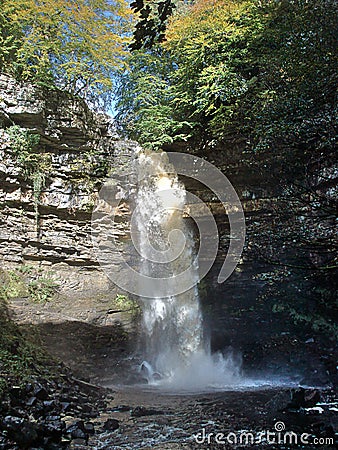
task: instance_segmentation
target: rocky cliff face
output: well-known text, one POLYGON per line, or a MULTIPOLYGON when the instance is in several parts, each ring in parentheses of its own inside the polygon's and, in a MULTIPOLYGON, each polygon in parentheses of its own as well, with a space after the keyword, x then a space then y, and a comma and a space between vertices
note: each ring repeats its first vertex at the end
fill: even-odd
POLYGON ((246 241, 241 261, 232 275, 224 284, 218 284, 217 277, 228 248, 229 228, 226 216, 215 200, 211 192, 187 180, 186 187, 212 206, 220 234, 220 248, 215 264, 205 279, 201 291, 206 325, 211 335, 213 348, 221 350, 228 345, 241 351, 246 367, 270 372, 281 376, 298 374, 310 383, 326 383, 329 377, 337 374, 334 362, 336 358, 334 337, 337 332, 335 325, 335 283, 336 262, 333 251, 336 247, 335 232, 335 200, 337 193, 337 172, 334 155, 328 151, 319 154, 289 149, 285 151, 285 157, 274 155, 273 148, 261 155, 245 154, 239 138, 221 147, 189 149, 213 163, 230 179, 242 202, 246 220, 246 241))
POLYGON ((26 84, 21 84, 2 74, 0 81, 0 195, 1 202, 0 217, 0 259, 2 267, 7 268, 24 264, 51 270, 62 295, 80 298, 91 298, 106 294, 113 296, 112 285, 101 270, 92 247, 90 231, 91 211, 102 182, 108 174, 114 178, 116 195, 126 201, 120 213, 119 228, 119 238, 123 239, 128 227, 128 192, 120 186, 119 180, 126 168, 130 169, 136 147, 135 143, 121 141, 109 116, 92 112, 84 102, 58 90, 49 91, 26 84), (40 188, 40 192, 35 192, 34 178, 25 176, 25 163, 29 164, 31 160, 23 161, 23 150, 14 151, 23 133, 39 137, 34 151, 41 159, 41 155, 48 158, 49 169, 40 188))

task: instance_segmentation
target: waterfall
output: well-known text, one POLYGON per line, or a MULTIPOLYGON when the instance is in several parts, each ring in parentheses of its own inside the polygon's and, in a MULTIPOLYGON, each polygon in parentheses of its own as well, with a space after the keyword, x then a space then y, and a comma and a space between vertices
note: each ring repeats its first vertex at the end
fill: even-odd
POLYGON ((141 297, 143 312, 144 351, 145 361, 142 365, 142 371, 146 373, 150 383, 186 388, 198 388, 210 386, 222 386, 231 384, 238 380, 240 367, 231 355, 225 357, 220 353, 212 355, 210 351, 210 345, 203 332, 203 321, 198 290, 199 272, 198 263, 196 258, 194 234, 185 216, 186 204, 186 193, 184 185, 179 181, 174 169, 169 163, 166 153, 149 153, 142 151, 137 159, 138 184, 135 212, 133 218, 136 238, 134 243, 141 258, 139 270, 147 279, 147 290, 152 293, 151 297, 141 297), (184 281, 191 288, 183 292, 179 285, 182 281, 182 272, 184 281), (167 281, 159 284, 159 279, 167 281))

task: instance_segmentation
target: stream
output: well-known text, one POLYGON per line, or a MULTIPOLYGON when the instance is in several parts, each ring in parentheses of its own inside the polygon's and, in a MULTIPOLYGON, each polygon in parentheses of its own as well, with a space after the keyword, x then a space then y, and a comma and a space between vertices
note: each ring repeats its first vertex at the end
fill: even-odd
POLYGON ((324 445, 311 445, 316 435, 332 439, 332 432, 323 420, 333 416, 332 405, 322 406, 323 412, 319 413, 310 409, 302 414, 293 409, 282 411, 290 396, 290 391, 285 387, 243 388, 230 391, 187 394, 167 393, 151 389, 129 388, 118 389, 113 393, 114 401, 99 419, 115 419, 119 421, 119 428, 111 433, 107 432, 91 440, 91 447, 99 449, 191 449, 218 449, 223 448, 232 449, 237 448, 258 449, 262 448, 277 449, 295 448, 292 444, 298 443, 303 434, 307 433, 307 445, 302 448, 320 448, 329 449, 334 447, 328 439, 324 445), (273 440, 279 438, 276 430, 295 433, 294 441, 289 442, 287 436, 284 444, 284 433, 279 434, 280 441, 273 440))

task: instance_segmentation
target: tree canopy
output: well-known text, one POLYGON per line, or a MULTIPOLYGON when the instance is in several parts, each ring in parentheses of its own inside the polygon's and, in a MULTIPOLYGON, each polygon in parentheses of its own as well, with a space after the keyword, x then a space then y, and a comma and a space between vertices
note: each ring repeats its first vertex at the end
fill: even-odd
POLYGON ((176 0, 134 0, 130 6, 139 15, 139 19, 136 24, 133 35, 133 40, 129 47, 133 50, 144 48, 151 48, 155 42, 161 42, 165 37, 165 32, 168 20, 176 6, 176 0))
POLYGON ((3 0, 0 15, 0 71, 11 74, 17 78, 51 85, 55 84, 75 93, 85 96, 91 93, 99 94, 110 89, 115 73, 124 68, 125 58, 131 30, 132 13, 126 0, 25 0, 3 0))
POLYGON ((170 19, 162 42, 153 42, 153 46, 139 45, 129 58, 129 70, 122 75, 120 87, 119 117, 130 135, 140 140, 142 144, 151 148, 160 148, 163 144, 194 136, 201 141, 226 140, 235 134, 244 135, 249 149, 264 149, 292 141, 294 145, 316 140, 316 146, 332 146, 334 137, 333 113, 337 79, 337 54, 336 50, 337 22, 337 4, 332 0, 266 1, 210 0, 197 0, 193 2, 178 1, 170 19), (319 131, 322 139, 317 139, 319 131))

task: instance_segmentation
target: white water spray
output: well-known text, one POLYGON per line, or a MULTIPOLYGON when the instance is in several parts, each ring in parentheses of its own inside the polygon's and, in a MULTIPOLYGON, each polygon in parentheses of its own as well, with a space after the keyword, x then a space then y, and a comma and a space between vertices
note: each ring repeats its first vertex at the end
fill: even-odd
POLYGON ((145 356, 147 360, 141 368, 147 374, 148 382, 185 389, 199 389, 209 387, 229 386, 239 381, 240 366, 231 355, 225 357, 219 354, 211 355, 210 346, 203 333, 203 324, 197 284, 199 280, 198 264, 195 254, 193 233, 184 217, 186 194, 183 184, 179 182, 177 175, 168 161, 166 154, 149 153, 141 152, 138 159, 138 168, 139 182, 136 203, 135 226, 138 231, 135 245, 142 257, 140 271, 147 277, 148 291, 152 292, 152 298, 141 298, 143 306, 143 326, 145 337, 145 356), (171 278, 179 283, 182 272, 189 278, 191 288, 180 294, 174 295, 165 291, 157 292, 159 278, 171 278), (154 288, 150 287, 154 279, 154 288))

